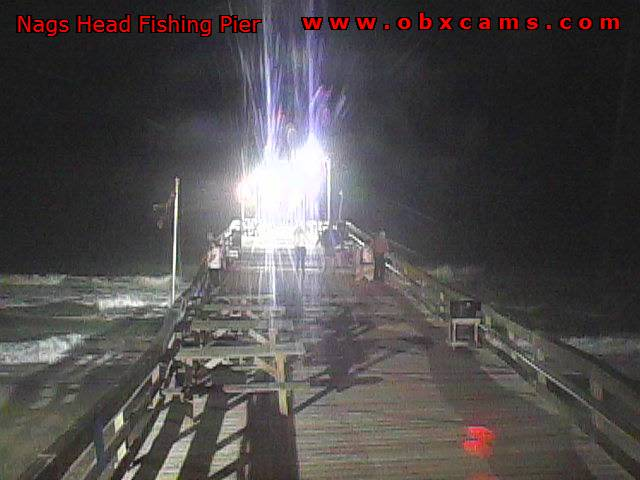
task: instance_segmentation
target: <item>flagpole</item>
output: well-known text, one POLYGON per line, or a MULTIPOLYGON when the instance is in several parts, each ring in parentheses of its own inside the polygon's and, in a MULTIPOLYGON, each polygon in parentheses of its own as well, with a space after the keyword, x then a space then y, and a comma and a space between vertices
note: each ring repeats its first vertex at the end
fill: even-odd
POLYGON ((331 220, 331 194, 332 196, 331 187, 331 160, 328 156, 326 159, 326 211, 327 223, 330 224, 331 220))
POLYGON ((180 183, 180 179, 176 176, 175 181, 174 208, 173 235, 173 244, 172 267, 172 282, 171 303, 172 307, 175 301, 176 287, 177 254, 178 219, 179 188, 180 183))

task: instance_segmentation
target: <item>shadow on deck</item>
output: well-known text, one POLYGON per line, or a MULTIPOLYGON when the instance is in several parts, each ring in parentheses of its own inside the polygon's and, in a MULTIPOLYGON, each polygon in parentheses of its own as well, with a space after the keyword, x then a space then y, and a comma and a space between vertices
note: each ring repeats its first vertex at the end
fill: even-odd
POLYGON ((289 313, 298 319, 298 329, 315 328, 323 332, 318 341, 307 345, 307 356, 302 372, 311 371, 305 378, 317 391, 298 398, 289 417, 280 415, 276 394, 255 394, 234 397, 217 392, 210 392, 203 411, 191 428, 184 429, 185 406, 175 402, 171 404, 164 424, 148 455, 138 460, 141 465, 134 478, 140 480, 158 478, 175 443, 189 435, 194 435, 175 473, 182 479, 246 479, 351 478, 443 478, 486 479, 506 478, 585 479, 596 478, 582 459, 599 448, 576 440, 575 428, 560 415, 543 406, 533 390, 515 371, 491 352, 484 350, 452 350, 446 343, 446 330, 424 321, 422 314, 394 291, 380 284, 359 290, 338 274, 329 282, 318 272, 307 273, 305 281, 293 271, 230 272, 224 285, 225 293, 277 293, 277 303, 287 305, 289 313), (356 292, 361 303, 342 308, 337 312, 305 324, 305 300, 356 292), (468 438, 469 427, 480 427, 492 433, 493 438, 487 445, 478 445, 477 438, 468 438), (232 434, 222 433, 226 415, 235 408, 242 408, 245 416, 234 422, 232 434), (216 456, 232 445, 236 445, 235 457, 225 464, 216 456))

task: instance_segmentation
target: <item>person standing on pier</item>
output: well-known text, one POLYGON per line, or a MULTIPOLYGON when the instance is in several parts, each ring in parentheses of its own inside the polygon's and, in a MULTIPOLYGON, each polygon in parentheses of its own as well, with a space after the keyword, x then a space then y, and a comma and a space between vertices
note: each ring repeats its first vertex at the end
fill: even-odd
POLYGON ((326 273, 330 273, 333 271, 335 264, 335 248, 336 244, 334 231, 330 222, 327 228, 321 234, 319 238, 317 243, 321 245, 323 251, 324 257, 324 267, 323 271, 326 273))
POLYGON ((222 268, 222 247, 218 242, 214 241, 211 244, 207 254, 208 282, 208 295, 212 296, 216 288, 219 287, 221 279, 220 276, 220 272, 222 268))
POLYGON ((294 240, 294 256, 295 268, 296 272, 300 272, 305 273, 306 253, 306 233, 304 229, 300 224, 293 232, 294 240))
POLYGON ((370 243, 374 257, 374 280, 385 281, 385 270, 386 256, 389 252, 389 247, 384 230, 380 230, 377 236, 372 239, 370 243))

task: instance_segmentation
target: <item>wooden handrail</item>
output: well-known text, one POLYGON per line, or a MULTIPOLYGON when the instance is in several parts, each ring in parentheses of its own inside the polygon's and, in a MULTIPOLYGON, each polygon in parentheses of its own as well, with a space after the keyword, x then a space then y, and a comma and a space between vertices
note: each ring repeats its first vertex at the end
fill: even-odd
MULTIPOLYGON (((533 372, 535 381, 546 386, 552 384, 566 393, 591 414, 592 424, 587 432, 599 441, 604 437, 617 449, 616 455, 623 454, 622 465, 634 475, 640 474, 640 391, 635 383, 615 371, 598 359, 542 332, 530 330, 498 312, 491 305, 482 305, 484 338, 493 346, 521 365, 533 372), (576 373, 588 381, 588 387, 579 386, 573 379, 576 373)), ((451 300, 471 299, 471 297, 437 280, 422 267, 414 265, 396 251, 392 258, 393 265, 388 269, 396 276, 395 284, 411 299, 440 319, 448 319, 447 307, 451 300)), ((366 240, 372 237, 348 222, 352 234, 366 240)))

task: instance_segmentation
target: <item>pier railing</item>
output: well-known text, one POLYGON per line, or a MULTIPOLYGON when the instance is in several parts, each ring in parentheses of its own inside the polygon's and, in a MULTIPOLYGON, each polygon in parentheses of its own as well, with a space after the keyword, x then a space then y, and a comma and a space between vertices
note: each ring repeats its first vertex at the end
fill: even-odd
MULTIPOLYGON (((535 386, 540 394, 552 400, 633 475, 640 478, 640 391, 637 386, 597 359, 544 334, 524 327, 488 305, 483 305, 483 342, 514 363, 520 373, 535 386)), ((148 351, 124 376, 118 387, 113 389, 49 448, 39 456, 21 478, 103 479, 118 476, 133 458, 162 407, 161 387, 171 360, 175 326, 182 320, 187 302, 203 288, 206 270, 203 265, 191 285, 169 310, 148 351)), ((471 298, 432 277, 420 264, 418 254, 399 244, 391 242, 392 249, 389 282, 433 319, 444 322, 448 320, 448 306, 451 301, 471 298)), ((348 222, 349 234, 365 244, 371 239, 371 235, 348 222)))
MULTIPOLYGON (((640 479, 640 387, 595 357, 580 351, 542 332, 530 330, 497 311, 491 305, 483 305, 483 341, 515 364, 519 373, 536 386, 538 392, 555 403, 562 412, 569 415, 578 425, 633 475, 640 479)), ((392 248, 389 282, 399 290, 430 317, 448 322, 448 310, 451 301, 467 299, 471 297, 439 281, 428 273, 421 265, 417 264, 418 254, 399 244, 391 242, 392 248)), ((370 234, 349 223, 348 227, 351 234, 365 243, 372 239, 370 234)))
POLYGON ((134 455, 156 418, 162 406, 160 389, 170 360, 175 327, 183 318, 188 300, 204 286, 206 269, 202 265, 190 286, 168 310, 149 348, 138 361, 125 372, 117 387, 111 390, 80 418, 44 452, 40 454, 20 478, 25 479, 64 479, 75 480, 112 478, 134 455))

